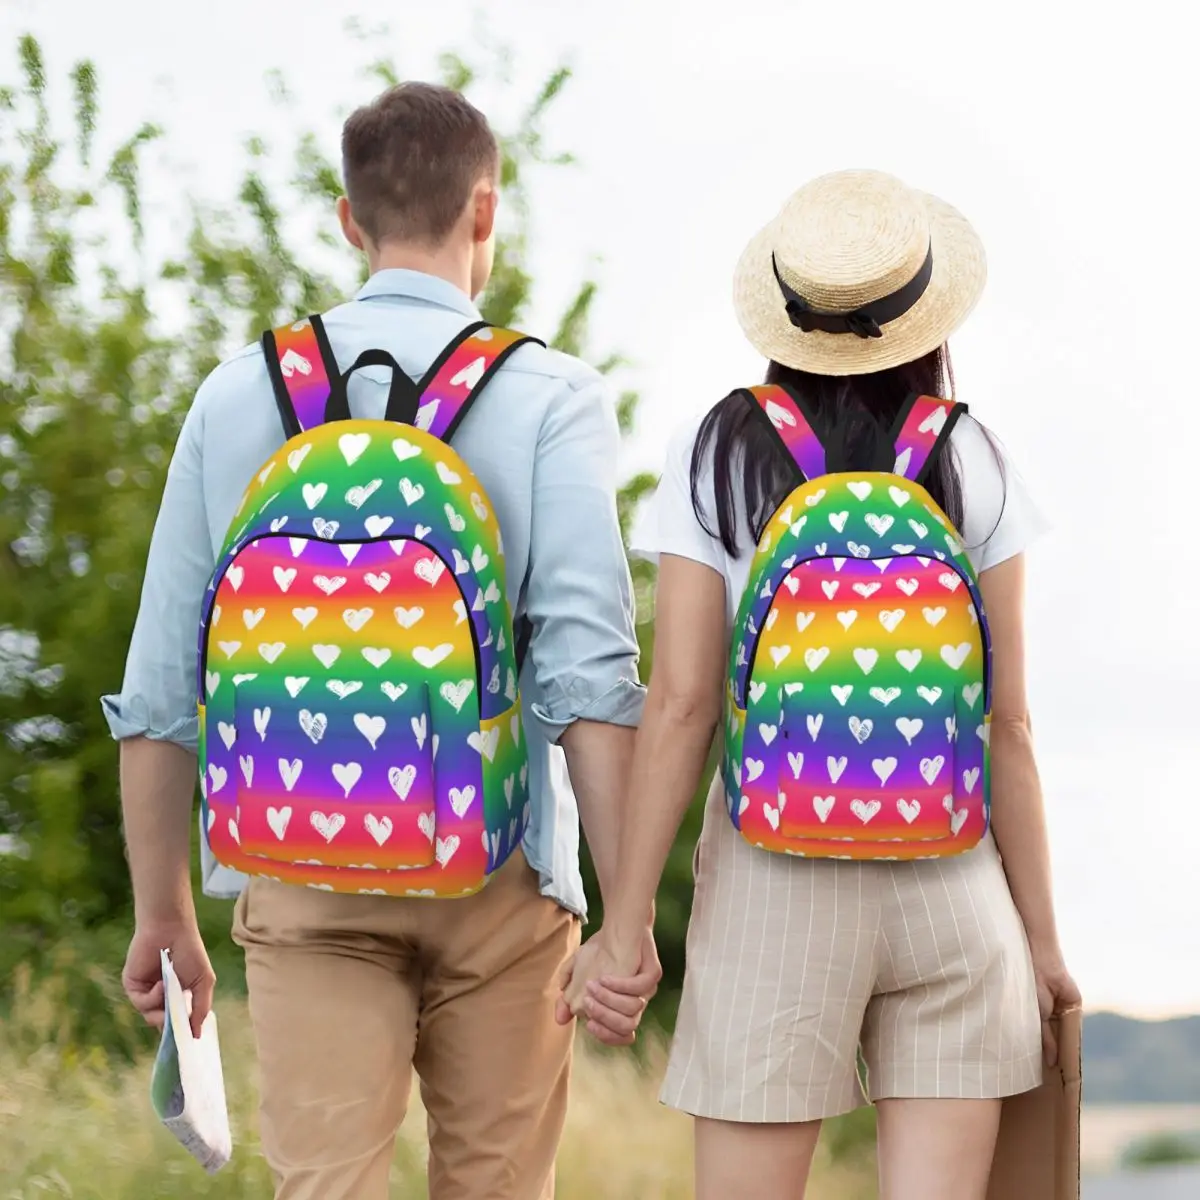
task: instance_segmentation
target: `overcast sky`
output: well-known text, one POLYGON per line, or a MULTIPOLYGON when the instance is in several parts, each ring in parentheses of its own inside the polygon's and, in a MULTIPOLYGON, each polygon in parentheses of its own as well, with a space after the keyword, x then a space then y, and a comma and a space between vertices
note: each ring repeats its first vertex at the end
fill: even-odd
MULTIPOLYGON (((578 153, 581 167, 540 176, 535 186, 537 306, 528 325, 544 334, 584 271, 602 281, 594 344, 634 360, 625 381, 645 398, 629 465, 656 468, 675 425, 762 372, 732 317, 729 279, 742 246, 808 176, 857 165, 888 170, 960 207, 980 229, 990 256, 986 298, 954 345, 960 395, 1006 445, 1055 529, 1030 555, 1031 691, 1050 819, 1063 943, 1089 1004, 1148 1014, 1200 1010, 1200 737, 1197 519, 1190 476, 1200 435, 1194 355, 1200 346, 1194 121, 1199 106, 1192 50, 1166 0, 1144 0, 1112 18, 1096 3, 1015 0, 1001 7, 940 0, 838 3, 744 0, 732 8, 647 0, 569 5, 561 0, 505 0, 489 27, 515 49, 513 93, 490 101, 499 118, 558 61, 569 58, 577 74, 549 122, 553 145, 578 153)), ((115 137, 148 116, 167 125, 174 169, 151 181, 158 197, 181 185, 216 200, 232 194, 247 133, 312 126, 335 154, 341 114, 374 91, 359 70, 369 59, 391 53, 407 74, 431 76, 439 49, 470 47, 477 7, 465 2, 212 0, 184 7, 153 0, 0 0, 4 75, 11 79, 15 34, 39 32, 58 79, 83 54, 101 68, 104 127, 115 137), (287 114, 270 105, 262 75, 272 67, 285 71, 297 103, 287 114), (365 46, 341 32, 346 10, 391 29, 365 46)))

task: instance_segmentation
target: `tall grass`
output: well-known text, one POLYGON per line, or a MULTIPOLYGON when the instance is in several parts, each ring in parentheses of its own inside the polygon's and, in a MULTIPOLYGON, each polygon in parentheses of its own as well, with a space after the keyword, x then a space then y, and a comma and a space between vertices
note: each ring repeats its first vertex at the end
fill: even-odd
MULTIPOLYGON (((215 1177, 207 1177, 156 1122, 148 1100, 149 1056, 132 1065, 116 1063, 99 1050, 80 1051, 62 1037, 70 997, 52 982, 36 984, 19 979, 14 1004, 0 1031, 0 1200, 43 1200, 48 1197, 94 1200, 270 1199, 272 1192, 269 1174, 256 1149, 256 1088, 251 1035, 244 1003, 235 999, 217 1003, 236 1151, 232 1162, 215 1177)), ((656 1091, 666 1053, 661 1040, 652 1037, 641 1060, 625 1053, 605 1053, 580 1039, 568 1123, 559 1159, 558 1200, 687 1200, 693 1195, 690 1119, 657 1104, 656 1091)), ((398 1140, 392 1175, 392 1195, 428 1200, 423 1171, 427 1147, 419 1096, 414 1092, 412 1108, 398 1140)), ((873 1200, 872 1164, 834 1165, 824 1149, 809 1194, 811 1200, 873 1200)))

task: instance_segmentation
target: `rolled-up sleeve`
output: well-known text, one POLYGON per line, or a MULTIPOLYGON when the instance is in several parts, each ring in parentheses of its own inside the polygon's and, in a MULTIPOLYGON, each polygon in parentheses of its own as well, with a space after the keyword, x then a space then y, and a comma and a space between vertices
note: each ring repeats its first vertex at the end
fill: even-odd
POLYGON ((535 676, 537 699, 529 711, 549 741, 557 742, 566 728, 579 719, 628 726, 639 724, 645 693, 639 681, 632 585, 616 509, 620 436, 612 394, 598 375, 574 387, 565 383, 548 407, 540 433, 534 467, 529 568, 525 610, 534 627, 528 653, 535 676))
POLYGON ((201 460, 203 387, 184 423, 175 448, 151 542, 139 608, 120 692, 100 698, 112 735, 119 740, 140 736, 167 741, 195 750, 198 737, 196 674, 198 629, 203 598, 215 564, 204 499, 201 460))

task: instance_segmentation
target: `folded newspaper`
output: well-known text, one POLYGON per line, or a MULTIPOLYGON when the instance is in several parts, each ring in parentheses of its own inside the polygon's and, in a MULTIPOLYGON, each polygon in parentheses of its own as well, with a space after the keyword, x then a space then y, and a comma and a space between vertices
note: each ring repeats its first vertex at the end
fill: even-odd
POLYGON ((165 1024, 151 1079, 151 1102, 161 1121, 210 1174, 220 1170, 231 1159, 232 1145, 220 1056, 215 1013, 210 1011, 203 1022, 199 1038, 193 1036, 189 1023, 190 993, 185 995, 172 966, 169 951, 161 951, 164 990, 165 1024))

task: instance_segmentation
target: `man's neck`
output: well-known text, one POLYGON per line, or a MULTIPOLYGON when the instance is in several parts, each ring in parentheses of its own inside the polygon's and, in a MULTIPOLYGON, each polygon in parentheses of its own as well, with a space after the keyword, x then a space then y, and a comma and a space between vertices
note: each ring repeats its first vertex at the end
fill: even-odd
POLYGON ((445 280, 457 288, 470 299, 471 264, 469 251, 453 246, 444 246, 432 251, 418 246, 391 243, 381 247, 367 259, 370 275, 386 269, 403 269, 419 272, 445 280))

